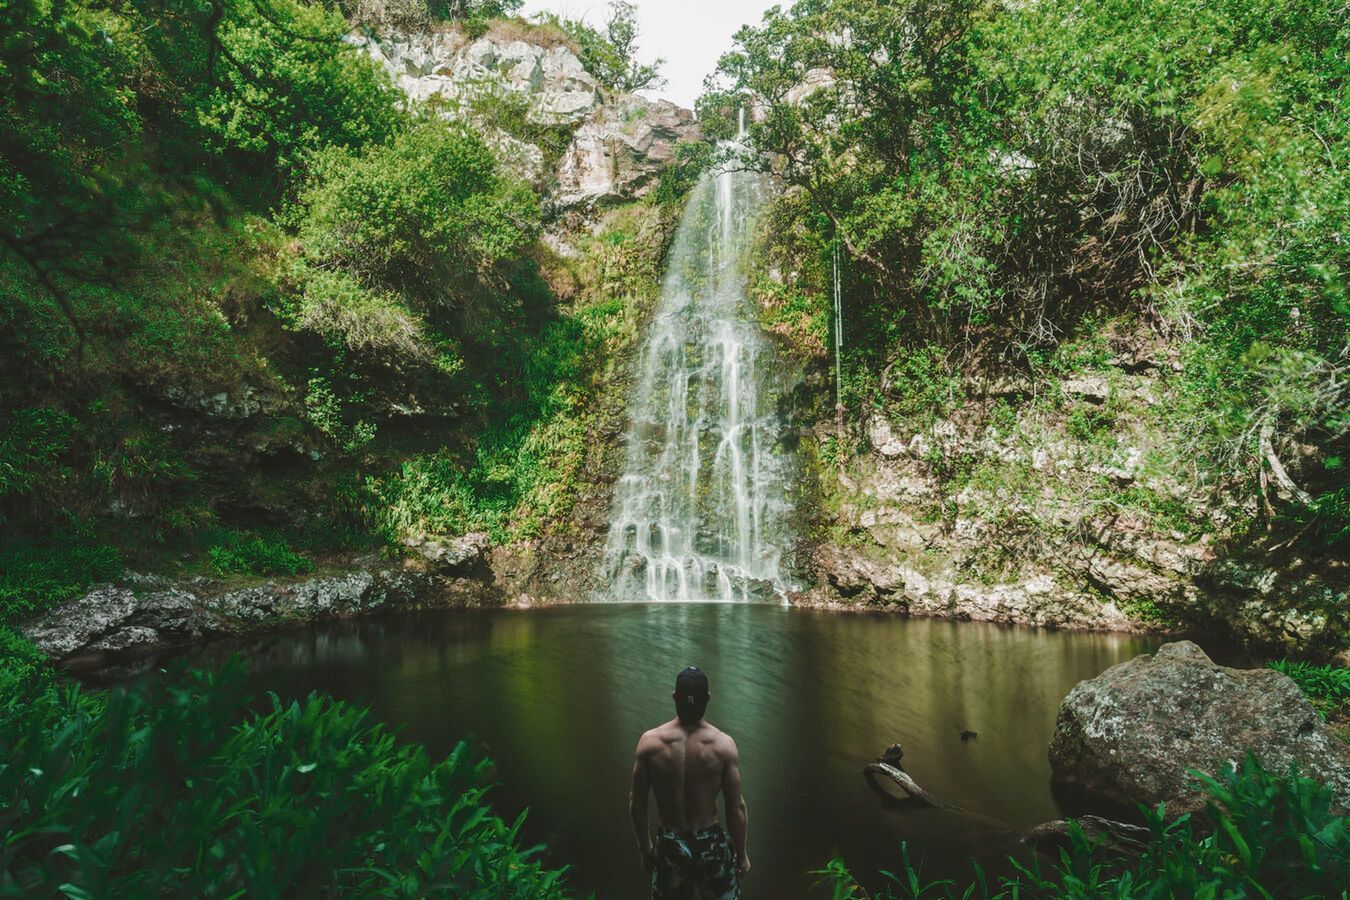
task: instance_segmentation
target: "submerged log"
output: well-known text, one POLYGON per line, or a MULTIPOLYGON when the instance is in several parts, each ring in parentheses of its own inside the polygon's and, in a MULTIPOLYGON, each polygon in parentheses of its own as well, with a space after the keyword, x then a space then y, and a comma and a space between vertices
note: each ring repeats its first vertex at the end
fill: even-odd
POLYGON ((1129 824, 1094 815, 1085 815, 1071 820, 1061 819, 1036 825, 1026 830, 1019 839, 1021 843, 1035 847, 1039 851, 1055 853, 1070 846, 1070 832, 1072 824, 1076 822, 1088 840, 1104 844, 1109 848, 1125 852, 1130 855, 1138 855, 1147 847, 1150 836, 1150 829, 1137 825, 1129 824))

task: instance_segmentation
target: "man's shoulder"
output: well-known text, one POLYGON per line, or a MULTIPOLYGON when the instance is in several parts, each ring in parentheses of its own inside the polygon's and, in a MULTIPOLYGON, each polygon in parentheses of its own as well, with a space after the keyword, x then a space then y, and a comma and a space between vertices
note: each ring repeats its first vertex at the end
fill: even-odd
POLYGON ((703 727, 707 730, 706 739, 720 754, 726 756, 735 756, 738 752, 736 743, 730 735, 710 723, 705 722, 703 727))
POLYGON ((670 723, 666 722, 656 726, 643 732, 639 739, 637 748, 639 753, 656 750, 665 745, 669 739, 670 723))

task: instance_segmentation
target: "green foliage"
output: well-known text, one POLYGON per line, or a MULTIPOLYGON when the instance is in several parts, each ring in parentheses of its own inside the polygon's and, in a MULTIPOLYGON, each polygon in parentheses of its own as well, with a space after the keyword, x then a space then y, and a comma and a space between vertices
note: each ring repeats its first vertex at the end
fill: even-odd
POLYGON ((714 146, 706 141, 685 141, 676 143, 674 159, 661 170, 657 184, 651 193, 652 201, 659 204, 674 204, 680 202, 697 183, 702 175, 714 161, 714 146))
POLYGON ((240 670, 230 668, 219 679, 194 672, 101 694, 0 667, 0 854, 0 892, 7 895, 150 896, 330 895, 336 893, 387 897, 546 898, 562 896, 561 872, 545 869, 518 843, 523 817, 507 825, 485 803, 488 763, 473 760, 462 745, 440 762, 432 762, 421 747, 401 743, 363 711, 318 695, 288 704, 274 697, 261 710, 242 690, 240 670))
POLYGON ((467 106, 474 120, 496 128, 521 141, 537 146, 542 152, 545 166, 552 169, 572 144, 572 129, 564 125, 546 125, 538 123, 532 116, 533 104, 528 94, 515 90, 496 80, 488 80, 479 84, 467 83, 461 88, 467 92, 467 106))
POLYGON ((74 422, 71 417, 59 411, 46 407, 17 410, 0 434, 0 497, 30 492, 43 478, 53 477, 52 469, 60 455, 70 446, 74 422))
POLYGON ((611 211, 596 234, 582 241, 575 261, 554 260, 550 277, 576 295, 571 304, 550 310, 536 326, 519 331, 512 345, 501 348, 497 365, 505 380, 483 401, 484 420, 468 453, 447 448, 402 459, 395 470, 365 483, 367 493, 361 503, 377 530, 389 540, 411 533, 457 534, 481 529, 498 543, 533 536, 565 521, 582 489, 602 474, 587 469, 588 438, 600 417, 613 414, 618 348, 633 345, 639 314, 656 296, 663 248, 661 237, 669 208, 643 203, 611 211))
POLYGON ((309 559, 293 551, 282 536, 271 532, 215 530, 206 533, 203 538, 212 567, 217 575, 280 575, 291 576, 312 572, 315 566, 309 559))
POLYGON ((1070 409, 1066 422, 1066 429, 1070 436, 1077 440, 1087 442, 1107 438, 1111 435, 1114 419, 1110 409, 1104 406, 1085 402, 1076 404, 1070 409))
POLYGON ((607 16, 602 28, 593 28, 580 19, 564 18, 552 13, 541 13, 541 20, 559 26, 577 45, 582 65, 605 86, 616 90, 628 92, 662 87, 664 82, 659 73, 664 60, 659 59, 651 63, 641 63, 637 57, 637 39, 639 35, 636 18, 636 6, 627 0, 613 0, 608 7, 607 16))
POLYGON ((1284 660, 1270 662, 1271 668, 1291 678, 1309 699, 1324 718, 1336 712, 1350 702, 1350 670, 1330 665, 1320 665, 1307 662, 1284 660))
POLYGON ((455 21, 484 22, 491 19, 512 14, 518 11, 523 4, 523 0, 429 0, 428 5, 433 16, 442 20, 455 21))
MULTIPOLYGON (((285 393, 266 335, 270 322, 261 305, 272 296, 282 235, 262 214, 290 197, 319 154, 332 147, 355 151, 410 127, 400 96, 368 56, 344 42, 347 24, 321 4, 276 0, 227 0, 204 7, 179 0, 140 0, 112 5, 81 0, 19 0, 0 13, 0 232, 0 472, 0 542, 19 532, 55 532, 70 516, 144 516, 156 541, 184 530, 184 509, 212 510, 192 493, 200 475, 193 464, 221 452, 186 453, 195 431, 145 408, 165 400, 189 408, 197 397, 246 388, 285 393)), ((361 309, 373 329, 379 317, 361 309)))
POLYGON ((878 892, 865 891, 838 858, 819 872, 839 900, 891 900, 926 897, 1038 898, 1265 897, 1338 896, 1350 877, 1350 821, 1332 812, 1330 790, 1292 770, 1282 776, 1266 773, 1250 755, 1239 769, 1228 768, 1215 778, 1193 772, 1210 798, 1205 809, 1214 830, 1200 833, 1187 814, 1168 822, 1164 806, 1145 811, 1150 834, 1148 844, 1138 859, 1121 859, 1108 848, 1089 840, 1078 825, 1070 829, 1070 843, 1049 872, 1013 859, 1016 874, 991 881, 977 868, 971 884, 959 889, 954 881, 927 881, 910 862, 902 847, 903 872, 884 875, 888 884, 878 892))
POLYGON ((888 407, 897 414, 912 416, 935 416, 951 408, 960 396, 961 387, 959 374, 951 364, 946 350, 934 343, 920 347, 899 349, 897 355, 887 367, 884 382, 880 387, 884 391, 888 407))
POLYGON ((73 528, 71 537, 39 543, 29 539, 20 539, 0 547, 0 625, 12 623, 41 612, 75 595, 92 584, 111 580, 122 574, 122 557, 115 548, 101 544, 73 528))
POLYGON ((455 534, 482 530, 497 542, 538 535, 545 521, 567 514, 586 453, 586 439, 591 418, 589 390, 596 374, 590 364, 626 313, 618 298, 589 305, 546 325, 538 335, 523 336, 513 360, 524 394, 515 403, 496 405, 494 420, 479 433, 472 462, 467 465, 447 450, 406 460, 397 474, 377 484, 381 526, 389 535, 421 532, 455 534))
POLYGON ((502 176, 491 153, 476 135, 464 128, 429 117, 390 141, 359 154, 336 149, 318 157, 314 176, 291 211, 303 250, 291 276, 300 296, 281 310, 294 327, 313 330, 333 345, 396 368, 418 365, 452 375, 462 369, 464 341, 497 342, 516 301, 501 288, 501 267, 524 249, 539 230, 539 203, 527 186, 502 176))
MULTIPOLYGON (((1303 525, 1314 535, 1320 538, 1328 547, 1343 546, 1350 541, 1350 485, 1345 485, 1316 495, 1306 509, 1295 510, 1291 515, 1299 524, 1303 525)), ((1329 468, 1333 471, 1340 471, 1339 457, 1331 457, 1338 465, 1329 468)))
MULTIPOLYGON (((312 425, 339 445, 345 452, 354 453, 367 445, 375 438, 376 426, 368 420, 358 420, 350 425, 346 424, 344 412, 346 404, 338 396, 325 378, 317 374, 309 380, 305 397, 305 407, 308 420, 312 425)), ((358 395, 347 398, 351 402, 359 402, 362 398, 358 395)))
MULTIPOLYGON (((846 365, 871 370, 870 381, 904 350, 934 345, 951 356, 953 369, 1022 367, 1038 378, 1100 364, 1110 355, 1094 336, 1103 317, 1122 315, 1188 337, 1175 387, 1181 400, 1167 427, 1176 457, 1191 460, 1201 483, 1258 491, 1259 435, 1269 433, 1277 450, 1316 445, 1321 460, 1345 458, 1350 432, 1347 272, 1350 248, 1341 237, 1350 214, 1350 123, 1344 82, 1350 57, 1343 11, 1312 0, 1175 0, 994 4, 976 0, 809 0, 769 10, 760 26, 743 29, 700 105, 712 133, 725 137, 746 92, 758 101, 749 141, 789 185, 785 203, 810 205, 821 244, 838 239, 844 248, 846 365), (1055 352, 1064 341, 1079 348, 1067 357, 1055 352)), ((1298 475, 1315 503, 1283 503, 1278 517, 1334 543, 1345 539, 1344 472, 1315 462, 1298 475)), ((1073 424, 1085 438, 1105 429, 1084 412, 1073 424)), ((819 273, 814 289, 828 291, 829 274, 819 273)), ((853 392, 850 404, 870 402, 865 392, 853 392)))
MULTIPOLYGON (((6 626, 0 624, 0 687, 7 691, 13 690, 22 694, 23 686, 38 680, 48 678, 50 674, 44 655, 23 636, 6 626)), ((0 712, 0 731, 11 726, 10 718, 15 711, 0 712)))
POLYGON ((343 43, 347 23, 321 6, 286 0, 234 0, 216 31, 220 84, 202 91, 196 102, 196 119, 208 138, 207 148, 238 159, 240 164, 281 185, 302 171, 310 155, 326 146, 357 148, 392 137, 404 121, 394 88, 372 60, 343 43))

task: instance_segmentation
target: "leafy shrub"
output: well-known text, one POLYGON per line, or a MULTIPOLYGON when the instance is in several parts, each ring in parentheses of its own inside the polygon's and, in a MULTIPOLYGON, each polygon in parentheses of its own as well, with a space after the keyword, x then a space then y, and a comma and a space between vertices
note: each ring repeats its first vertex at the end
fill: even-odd
MULTIPOLYGON (((1322 539, 1327 546, 1339 546, 1350 542, 1350 484, 1315 496, 1306 510, 1300 510, 1295 513, 1296 520, 1322 539)), ((1340 458, 1335 458, 1337 464, 1334 468, 1340 469, 1340 458)))
POLYGON ((218 678, 195 672, 102 694, 28 677, 0 664, 0 863, 0 894, 106 896, 328 896, 341 892, 361 896, 482 898, 553 898, 562 896, 561 872, 546 870, 518 842, 524 816, 507 825, 485 803, 488 763, 472 759, 462 744, 442 761, 432 762, 421 747, 402 744, 383 726, 371 723, 367 712, 318 695, 287 704, 274 697, 261 713, 242 689, 242 671, 230 667, 218 678))
POLYGON ((292 550, 279 534, 249 531, 216 531, 207 536, 209 560, 218 575, 283 575, 292 576, 313 571, 314 565, 310 560, 292 550))
POLYGON ((1193 772, 1209 796, 1205 814, 1215 827, 1202 836, 1187 814, 1168 822, 1163 804, 1145 813, 1150 834, 1148 844, 1138 859, 1126 860, 1088 838, 1077 824, 1070 829, 1070 843, 1050 872, 1044 872, 1038 863, 1025 864, 1014 859, 1015 874, 991 882, 978 868, 970 885, 959 890, 954 881, 925 881, 902 848, 903 872, 884 875, 888 885, 876 893, 863 889, 839 858, 819 872, 833 889, 835 900, 891 900, 926 897, 1040 898, 1283 897, 1339 896, 1350 879, 1350 821, 1332 812, 1332 792, 1316 782, 1299 776, 1295 768, 1283 775, 1268 774, 1250 755, 1238 769, 1228 768, 1215 779, 1193 772))
POLYGON ((76 537, 41 545, 27 540, 17 541, 0 548, 0 624, 14 622, 38 613, 73 596, 91 584, 116 578, 122 571, 122 558, 115 548, 76 537))
POLYGON ((498 17, 509 15, 518 11, 523 4, 523 0, 430 0, 429 5, 433 15, 441 19, 453 21, 462 20, 481 22, 498 17))
POLYGON ((660 171, 657 185, 651 193, 652 201, 659 204, 672 204, 680 202, 697 183, 700 178, 714 161, 714 146, 706 141, 686 141, 676 143, 674 159, 660 171))
POLYGON ((406 122, 395 88, 373 60, 343 41, 347 28, 345 21, 324 6, 288 0, 234 0, 218 32, 224 60, 216 86, 206 76, 191 85, 202 91, 197 116, 212 147, 237 159, 235 164, 268 174, 277 184, 301 174, 311 154, 328 146, 357 148, 389 138, 406 122))
MULTIPOLYGON (((343 413, 346 403, 338 397, 327 379, 317 374, 309 380, 305 397, 306 418, 315 427, 333 440, 347 452, 354 452, 369 444, 374 438, 377 426, 362 419, 348 426, 343 413)), ((360 396, 351 396, 349 400, 358 400, 360 396)))
MULTIPOLYGON (((571 145, 573 136, 570 128, 563 124, 548 125, 537 121, 533 115, 534 103, 528 95, 512 88, 498 78, 490 78, 478 83, 466 83, 464 100, 475 121, 500 130, 519 140, 537 146, 542 152, 545 169, 552 169, 571 145)), ((516 151, 507 144, 496 148, 503 157, 516 151)), ((538 28, 534 28, 529 35, 533 42, 539 39, 538 28)))
MULTIPOLYGON (((44 655, 28 640, 10 628, 0 625, 0 689, 21 693, 26 685, 35 680, 48 678, 50 674, 44 655)), ((11 724, 4 714, 0 714, 0 730, 7 728, 11 724)))
POLYGON ((1292 661, 1285 659, 1271 662, 1271 668, 1291 678, 1315 706, 1324 718, 1350 702, 1350 670, 1330 665, 1319 665, 1303 661, 1292 661))
POLYGON ((901 349, 889 366, 881 387, 886 393, 889 408, 901 414, 915 416, 935 416, 950 408, 960 395, 960 377, 946 351, 935 343, 920 347, 901 349))
POLYGON ((388 368, 420 363, 453 375, 463 366, 463 343, 492 337, 520 301, 502 288, 497 268, 522 251, 537 232, 541 213, 537 199, 527 186, 501 174, 491 152, 473 131, 429 117, 390 141, 357 154, 337 149, 318 158, 315 175, 289 214, 298 229, 302 254, 291 275, 300 296, 298 302, 281 310, 294 327, 312 329, 336 347, 344 347, 388 368))

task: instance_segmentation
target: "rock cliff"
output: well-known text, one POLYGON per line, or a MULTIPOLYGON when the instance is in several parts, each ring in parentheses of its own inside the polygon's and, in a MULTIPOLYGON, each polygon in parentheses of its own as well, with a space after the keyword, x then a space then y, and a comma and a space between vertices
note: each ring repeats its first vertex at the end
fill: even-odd
POLYGON ((654 183, 661 169, 674 158, 678 142, 699 139, 700 133, 692 112, 666 101, 606 90, 585 68, 576 52, 553 31, 500 23, 475 40, 454 29, 418 34, 353 34, 350 39, 377 60, 412 101, 432 107, 445 116, 473 121, 487 136, 505 162, 544 192, 556 214, 583 212, 640 198, 654 183))

